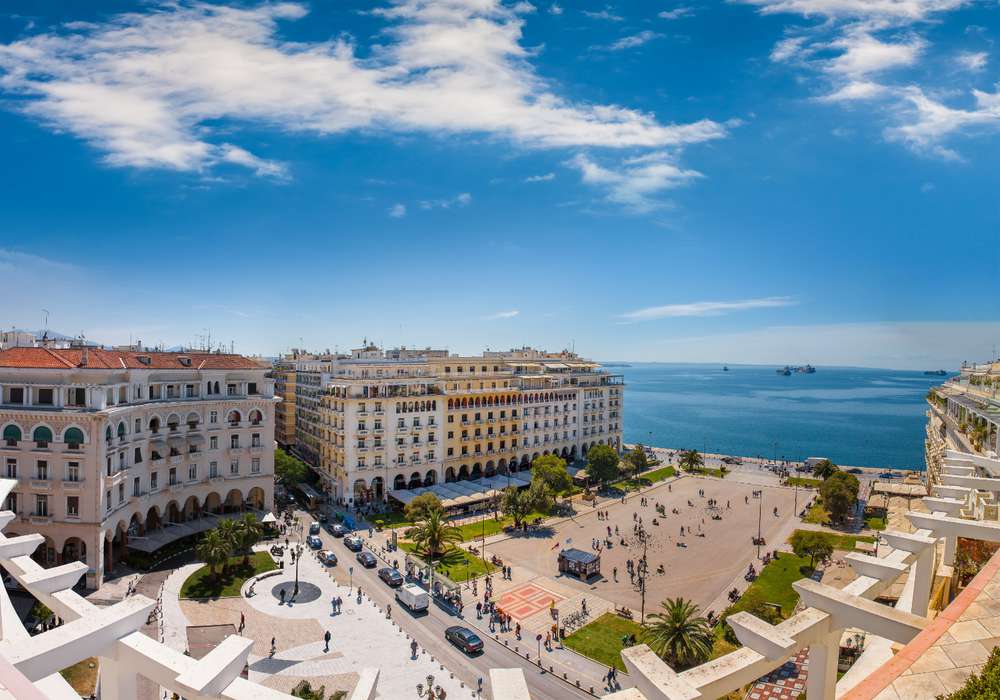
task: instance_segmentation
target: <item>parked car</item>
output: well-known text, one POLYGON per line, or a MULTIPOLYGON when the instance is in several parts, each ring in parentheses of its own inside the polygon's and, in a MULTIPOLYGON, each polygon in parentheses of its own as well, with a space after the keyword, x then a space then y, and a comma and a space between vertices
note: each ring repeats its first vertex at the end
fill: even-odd
POLYGON ((348 529, 344 525, 340 523, 332 524, 331 530, 331 534, 335 537, 342 537, 348 533, 348 529))
POLYGON ((803 464, 796 467, 796 471, 800 473, 810 472, 814 471, 812 466, 803 464))
POLYGON ((465 627, 459 626, 453 626, 446 629, 445 634, 445 638, 450 642, 468 654, 474 654, 483 651, 483 641, 471 630, 465 627))
POLYGON ((373 568, 378 564, 376 557, 372 553, 365 551, 361 551, 356 554, 356 560, 366 568, 373 568))
POLYGON ((324 523, 328 522, 328 518, 327 514, 323 513, 322 513, 318 515, 318 520, 320 523, 324 523))
POLYGON ((396 590, 395 597, 398 601, 413 613, 417 613, 425 611, 429 608, 430 600, 429 594, 419 586, 413 583, 405 583, 396 590))
POLYGON ((378 570, 378 577, 391 587, 398 587, 402 585, 404 581, 403 577, 396 568, 388 567, 384 567, 378 570))
POLYGON ((351 535, 353 536, 344 537, 343 540, 344 545, 350 550, 354 552, 360 552, 363 546, 361 538, 356 535, 351 535))
POLYGON ((862 474, 863 470, 861 468, 853 467, 855 468, 847 469, 848 473, 855 474, 862 474))
POLYGON ((314 522, 310 524, 309 531, 309 535, 319 535, 321 527, 318 522, 314 522))
POLYGON ((318 536, 314 535, 309 535, 306 540, 309 547, 315 550, 321 549, 322 545, 322 541, 318 536))
POLYGON ((338 560, 334 552, 329 550, 325 550, 320 553, 319 558, 321 562, 327 566, 334 566, 338 564, 338 560))

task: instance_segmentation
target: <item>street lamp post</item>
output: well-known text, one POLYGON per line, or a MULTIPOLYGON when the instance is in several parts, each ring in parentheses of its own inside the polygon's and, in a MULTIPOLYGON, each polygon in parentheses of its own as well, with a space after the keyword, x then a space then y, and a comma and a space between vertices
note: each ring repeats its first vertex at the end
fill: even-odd
POLYGON ((757 558, 760 559, 761 536, 762 520, 762 511, 763 501, 762 490, 757 492, 757 496, 759 503, 758 528, 758 533, 756 542, 757 544, 757 558))
POLYGON ((349 589, 353 589, 353 566, 349 566, 349 589))
POLYGON ((299 591, 299 563, 301 559, 302 552, 302 548, 301 544, 297 544, 294 551, 295 555, 295 582, 293 590, 293 598, 296 597, 299 591))

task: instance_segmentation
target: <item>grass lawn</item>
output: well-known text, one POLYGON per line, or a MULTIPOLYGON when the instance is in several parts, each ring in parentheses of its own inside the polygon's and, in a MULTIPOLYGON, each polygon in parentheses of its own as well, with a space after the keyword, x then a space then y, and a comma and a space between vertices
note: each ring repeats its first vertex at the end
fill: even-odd
POLYGON ((406 517, 404 511, 390 511, 390 512, 379 514, 371 518, 372 523, 377 520, 381 520, 384 528, 391 529, 405 527, 409 527, 413 525, 406 517))
POLYGON ((623 618, 613 613, 606 613, 594 621, 580 628, 563 640, 565 646, 607 667, 614 666, 620 671, 626 670, 620 654, 623 647, 621 638, 632 633, 638 638, 642 629, 637 622, 623 618))
POLYGON ((825 525, 830 525, 830 516, 819 498, 809 508, 802 522, 825 525))
POLYGON ((793 554, 782 552, 778 560, 773 560, 765 566, 748 590, 758 590, 765 601, 780 605, 785 619, 791 614, 798 600, 798 595, 792 587, 792 583, 810 574, 808 557, 798 557, 793 554))
MULTIPOLYGON (((870 536, 835 533, 827 533, 825 532, 821 534, 830 540, 834 549, 853 551, 857 542, 861 542, 874 543, 875 538, 870 536)), ((795 533, 802 532, 802 530, 796 530, 795 533)))
POLYGON ((718 478, 724 478, 729 472, 728 468, 725 473, 721 469, 701 467, 687 470, 689 474, 712 476, 718 478))
POLYGON ((95 690, 96 682, 99 668, 98 659, 94 656, 81 661, 59 672, 72 687, 76 693, 83 697, 89 697, 95 690))
MULTIPOLYGON (((435 570, 457 583, 481 576, 494 571, 496 567, 490 563, 459 548, 453 548, 436 561, 435 570)), ((415 546, 412 542, 400 542, 399 547, 405 551, 414 552, 415 546)))
POLYGON ((874 530, 884 530, 886 527, 885 519, 880 517, 870 516, 865 518, 865 527, 874 530))
POLYGON ((653 484, 671 477, 675 474, 675 469, 671 466, 661 468, 647 472, 637 477, 618 481, 611 484, 612 487, 624 491, 631 491, 650 486, 653 484))
POLYGON ((180 598, 209 598, 238 596, 243 583, 248 579, 255 575, 278 568, 270 554, 266 552, 256 552, 250 558, 249 566, 244 567, 242 563, 243 557, 239 556, 230 558, 228 572, 224 575, 220 573, 216 576, 212 576, 207 565, 203 566, 190 575, 184 583, 180 593, 180 598))
MULTIPOLYGON (((513 518, 508 516, 501 515, 499 521, 491 515, 486 515, 485 522, 481 520, 457 526, 461 533, 464 541, 482 539, 485 527, 485 536, 489 536, 497 534, 507 527, 513 525, 513 518)), ((530 522, 539 517, 544 518, 548 517, 546 513, 534 512, 525 517, 526 522, 530 522)))
POLYGON ((801 488, 817 488, 822 484, 822 480, 810 478, 798 477, 790 477, 785 482, 785 486, 797 486, 801 488))

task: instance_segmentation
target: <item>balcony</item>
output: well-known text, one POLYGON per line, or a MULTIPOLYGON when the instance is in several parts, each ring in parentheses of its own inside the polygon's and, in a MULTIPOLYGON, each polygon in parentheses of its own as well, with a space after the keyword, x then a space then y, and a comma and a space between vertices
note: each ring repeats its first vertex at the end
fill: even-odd
POLYGON ((45 515, 31 514, 29 518, 30 523, 34 525, 47 525, 53 523, 53 516, 49 515, 45 515))
POLYGON ((73 492, 82 491, 84 487, 84 480, 62 480, 62 487, 64 491, 69 491, 73 492))
POLYGON ((46 479, 30 479, 30 487, 35 490, 39 490, 48 491, 51 489, 51 482, 46 479))

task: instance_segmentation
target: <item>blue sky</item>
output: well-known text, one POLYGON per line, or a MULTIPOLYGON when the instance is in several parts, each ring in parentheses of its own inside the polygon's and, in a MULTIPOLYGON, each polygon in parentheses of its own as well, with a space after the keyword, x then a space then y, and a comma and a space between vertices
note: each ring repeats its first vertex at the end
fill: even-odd
POLYGON ((205 4, 10 2, 0 20, 0 269, 5 281, 0 325, 37 327, 46 308, 53 328, 106 342, 189 343, 207 332, 245 352, 275 354, 293 346, 347 349, 366 337, 391 345, 435 345, 464 353, 527 343, 556 350, 569 345, 602 359, 838 364, 924 368, 988 357, 1000 337, 1000 173, 1000 6, 992 0, 749 0, 741 2, 501 3, 488 0, 205 4))

